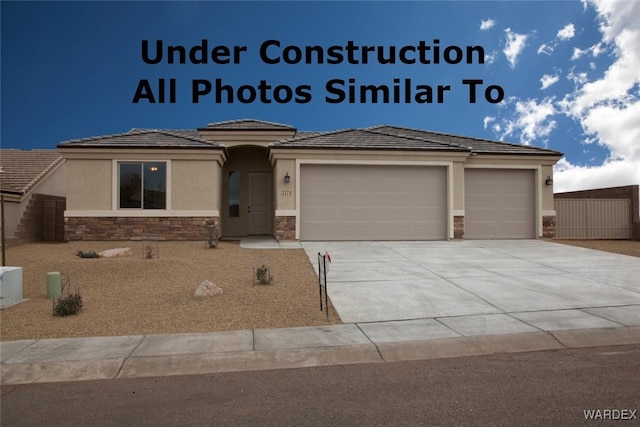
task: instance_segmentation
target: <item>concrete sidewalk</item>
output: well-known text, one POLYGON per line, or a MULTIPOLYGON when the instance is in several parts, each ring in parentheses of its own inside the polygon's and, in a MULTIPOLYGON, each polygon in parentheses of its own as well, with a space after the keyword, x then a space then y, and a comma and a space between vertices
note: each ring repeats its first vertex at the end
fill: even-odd
MULTIPOLYGON (((1 381, 3 385, 142 377, 203 374, 224 372, 279 369, 362 363, 375 363, 556 349, 593 346, 633 344, 640 343, 640 326, 546 331, 536 330, 527 333, 464 336, 445 326, 444 319, 421 319, 413 321, 388 322, 279 329, 249 330, 195 334, 75 338, 12 341, 0 343, 1 381)), ((629 307, 637 311, 640 307, 629 307)))

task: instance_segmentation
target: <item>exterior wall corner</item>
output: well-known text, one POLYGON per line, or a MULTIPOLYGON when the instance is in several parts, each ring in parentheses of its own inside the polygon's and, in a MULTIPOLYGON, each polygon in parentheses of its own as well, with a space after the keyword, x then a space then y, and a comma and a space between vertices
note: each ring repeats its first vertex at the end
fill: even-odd
POLYGON ((463 240, 464 238, 464 216, 455 216, 453 217, 454 223, 454 236, 453 234, 454 239, 463 240))
POLYGON ((542 237, 545 238, 551 238, 551 239, 555 237, 556 225, 556 215, 546 215, 542 217, 543 232, 542 237))

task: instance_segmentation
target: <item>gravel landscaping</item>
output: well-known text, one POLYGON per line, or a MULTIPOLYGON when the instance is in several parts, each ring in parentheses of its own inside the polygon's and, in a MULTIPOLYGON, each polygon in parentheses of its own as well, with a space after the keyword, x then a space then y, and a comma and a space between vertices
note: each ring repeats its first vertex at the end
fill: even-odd
POLYGON ((59 244, 28 244, 7 248, 5 264, 23 267, 23 298, 28 300, 0 312, 1 341, 42 338, 180 333, 325 325, 341 323, 331 306, 329 320, 319 309, 318 282, 312 266, 303 249, 261 250, 240 248, 239 242, 220 242, 217 249, 206 249, 203 242, 159 242, 159 258, 144 259, 142 242, 74 242, 59 244), (52 301, 47 298, 46 273, 58 271, 70 277, 72 291, 79 285, 84 305, 82 311, 76 316, 56 317, 52 316, 52 301), (99 251, 130 246, 134 255, 116 258, 80 259, 75 251, 99 251), (253 266, 268 264, 275 281, 272 285, 253 285, 253 266), (209 280, 224 290, 222 295, 196 299, 193 293, 203 280, 209 280))
POLYGON ((565 244, 587 248, 637 257, 640 257, 640 241, 622 240, 552 240, 553 242, 565 244))

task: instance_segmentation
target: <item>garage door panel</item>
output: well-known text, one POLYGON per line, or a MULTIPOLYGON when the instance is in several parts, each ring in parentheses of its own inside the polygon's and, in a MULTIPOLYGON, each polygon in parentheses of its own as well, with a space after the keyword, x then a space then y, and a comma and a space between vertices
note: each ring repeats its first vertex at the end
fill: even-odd
POLYGON ((302 165, 300 187, 300 237, 304 240, 420 240, 447 239, 447 218, 446 167, 335 165, 302 165), (332 197, 319 198, 318 193, 327 191, 321 187, 331 188, 332 197), (327 221, 332 222, 332 228, 326 225, 327 221))
POLYGON ((471 239, 516 238, 535 238, 536 211, 535 204, 535 174, 532 170, 488 169, 465 169, 465 238, 471 239))

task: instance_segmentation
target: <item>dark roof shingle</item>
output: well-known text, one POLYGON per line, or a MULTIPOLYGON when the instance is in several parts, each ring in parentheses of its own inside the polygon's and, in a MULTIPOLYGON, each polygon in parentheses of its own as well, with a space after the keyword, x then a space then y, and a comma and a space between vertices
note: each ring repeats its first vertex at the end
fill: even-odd
POLYGON ((276 142, 271 144, 271 148, 301 148, 334 149, 379 150, 419 150, 442 151, 470 151, 465 147, 449 143, 428 141, 410 136, 388 134, 371 129, 346 129, 337 131, 298 136, 290 139, 276 142))
POLYGON ((464 147, 468 147, 473 153, 492 154, 512 154, 561 155, 562 153, 549 149, 511 143, 476 138, 436 132, 394 126, 382 125, 368 128, 376 131, 392 135, 410 136, 428 141, 455 144, 464 147))
POLYGON ((284 124, 252 119, 240 119, 236 120, 232 120, 216 122, 208 124, 203 130, 276 130, 295 130, 294 127, 284 124))
POLYGON ((95 137, 77 139, 63 142, 58 144, 58 148, 84 147, 100 148, 98 147, 121 148, 223 148, 224 146, 220 144, 202 139, 196 131, 186 130, 168 130, 146 129, 134 129, 125 133, 95 137))

